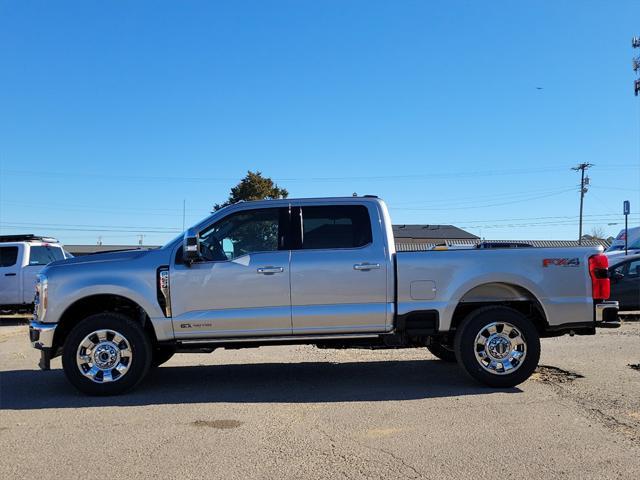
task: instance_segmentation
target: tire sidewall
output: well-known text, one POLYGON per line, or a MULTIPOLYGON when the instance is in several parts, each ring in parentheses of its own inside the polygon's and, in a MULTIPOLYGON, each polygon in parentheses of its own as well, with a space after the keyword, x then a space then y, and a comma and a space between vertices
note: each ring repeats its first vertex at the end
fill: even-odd
POLYGON ((133 388, 147 375, 151 362, 151 346, 148 338, 140 324, 123 315, 114 313, 103 313, 92 315, 81 321, 73 328, 66 339, 63 349, 62 362, 65 375, 72 385, 82 392, 90 395, 103 396, 119 394, 133 388), (96 383, 84 376, 80 371, 76 362, 76 354, 80 343, 89 333, 103 329, 109 329, 117 331, 126 337, 130 344, 132 353, 130 367, 124 376, 116 381, 105 383, 96 383))
POLYGON ((452 346, 443 344, 438 342, 435 342, 427 346, 428 351, 437 358, 443 361, 448 362, 456 362, 457 360, 455 353, 455 351, 452 346))
POLYGON ((485 307, 470 313, 465 319, 457 331, 454 344, 456 357, 459 364, 469 376, 483 384, 493 387, 512 387, 521 383, 528 379, 535 370, 538 365, 540 354, 540 337, 535 325, 521 313, 508 307, 485 307), (475 341, 476 337, 484 327, 493 322, 508 322, 519 329, 526 342, 526 356, 521 366, 512 373, 504 375, 493 374, 485 370, 476 359, 475 350, 475 341))

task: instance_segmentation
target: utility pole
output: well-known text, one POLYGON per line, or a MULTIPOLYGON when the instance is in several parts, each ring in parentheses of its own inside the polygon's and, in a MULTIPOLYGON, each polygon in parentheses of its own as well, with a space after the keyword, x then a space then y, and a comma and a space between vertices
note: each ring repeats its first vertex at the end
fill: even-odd
MULTIPOLYGON (((640 93, 640 56, 632 57, 632 68, 638 77, 634 82, 634 93, 637 97, 640 93)), ((640 48, 640 37, 632 37, 632 48, 640 48)))
POLYGON ((138 243, 141 247, 143 244, 143 240, 145 235, 141 234, 138 235, 139 239, 138 243))
POLYGON ((595 165, 588 163, 582 163, 577 166, 572 168, 572 170, 577 171, 581 171, 580 198, 579 226, 578 244, 582 246, 582 234, 583 212, 583 208, 584 194, 588 191, 589 179, 588 177, 585 177, 585 170, 586 170, 595 165))

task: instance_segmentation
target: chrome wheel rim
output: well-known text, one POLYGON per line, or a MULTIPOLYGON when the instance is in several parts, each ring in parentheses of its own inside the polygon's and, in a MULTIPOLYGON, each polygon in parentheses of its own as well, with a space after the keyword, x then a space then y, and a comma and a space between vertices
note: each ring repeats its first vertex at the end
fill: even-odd
POLYGON ((482 328, 476 337, 474 345, 476 359, 484 370, 497 375, 506 375, 512 373, 521 367, 526 356, 527 350, 526 340, 520 330, 513 325, 507 322, 493 322, 482 328))
POLYGON ((94 331, 86 336, 80 344, 77 350, 76 361, 79 370, 83 376, 96 383, 105 383, 117 381, 124 377, 130 368, 132 360, 132 352, 130 343, 125 336, 116 331, 108 329, 94 331))

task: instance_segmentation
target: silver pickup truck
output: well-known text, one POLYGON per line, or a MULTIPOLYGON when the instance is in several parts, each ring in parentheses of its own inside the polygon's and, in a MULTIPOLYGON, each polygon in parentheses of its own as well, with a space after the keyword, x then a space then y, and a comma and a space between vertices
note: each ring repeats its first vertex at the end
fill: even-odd
POLYGON ((177 352, 210 352, 218 348, 236 348, 291 344, 312 344, 322 348, 425 348, 444 361, 456 361, 473 379, 495 388, 519 385, 531 375, 540 360, 540 338, 568 334, 594 334, 597 327, 619 327, 617 302, 608 301, 607 259, 599 248, 539 248, 459 250, 396 253, 387 205, 375 196, 342 198, 274 200, 238 203, 221 209, 160 249, 100 254, 54 262, 44 269, 37 280, 34 318, 29 328, 32 345, 41 351, 40 368, 48 370, 50 359, 60 355, 68 381, 83 392, 96 395, 118 394, 137 385, 151 368, 162 364, 177 352))

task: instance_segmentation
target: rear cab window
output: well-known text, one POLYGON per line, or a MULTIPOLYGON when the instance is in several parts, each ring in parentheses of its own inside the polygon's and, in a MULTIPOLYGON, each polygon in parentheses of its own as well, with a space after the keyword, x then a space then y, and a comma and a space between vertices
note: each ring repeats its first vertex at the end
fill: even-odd
POLYGON ((48 245, 44 245, 40 246, 31 246, 28 266, 33 266, 46 265, 54 261, 66 259, 65 258, 62 248, 48 245))
POLYGON ((339 249, 360 248, 372 243, 372 234, 370 217, 367 207, 360 205, 334 205, 330 206, 302 206, 302 249, 339 249))

